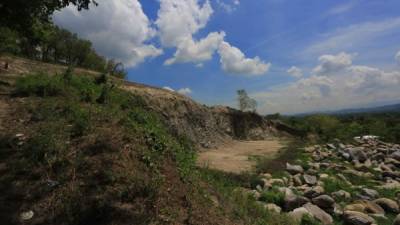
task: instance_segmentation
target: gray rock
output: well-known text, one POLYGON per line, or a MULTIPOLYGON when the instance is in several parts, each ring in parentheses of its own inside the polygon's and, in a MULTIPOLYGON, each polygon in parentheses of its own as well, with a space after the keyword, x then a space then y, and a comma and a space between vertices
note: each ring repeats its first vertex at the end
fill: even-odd
POLYGON ((22 212, 20 215, 20 220, 22 221, 26 221, 32 219, 34 215, 34 212, 32 210, 28 210, 30 211, 22 212))
POLYGON ((303 173, 304 171, 304 169, 299 165, 292 165, 288 163, 286 163, 286 169, 290 174, 294 175, 299 173, 303 173))
POLYGON ((362 190, 361 188, 361 193, 366 196, 370 198, 371 199, 375 199, 379 197, 379 193, 375 190, 367 188, 363 188, 362 190))
POLYGON ((389 156, 392 158, 400 161, 400 151, 397 151, 393 153, 389 156))
POLYGON ((323 194, 324 192, 324 188, 321 186, 316 186, 311 188, 310 188, 304 192, 304 196, 308 198, 314 198, 319 196, 323 194))
POLYGON ((265 204, 264 208, 265 207, 268 211, 274 212, 279 214, 282 210, 281 207, 277 206, 276 204, 270 203, 269 204, 265 204))
POLYGON ((297 208, 292 211, 288 213, 288 216, 294 220, 294 221, 299 222, 300 222, 302 218, 306 215, 307 215, 313 218, 313 216, 308 210, 303 207, 299 207, 301 208, 297 208))
POLYGON ((344 211, 343 215, 343 219, 346 225, 370 225, 376 222, 375 221, 372 217, 371 217, 363 213, 354 211, 344 211))
POLYGON ((378 199, 377 199, 373 202, 375 203, 382 207, 386 212, 397 213, 399 213, 399 206, 397 202, 387 198, 380 198, 378 199))
POLYGON ((356 160, 362 163, 366 161, 368 157, 367 158, 367 154, 364 152, 364 148, 362 147, 354 147, 356 148, 351 148, 347 149, 350 156, 352 160, 356 160))
POLYGON ((289 197, 285 197, 285 200, 284 207, 286 211, 290 211, 294 209, 298 208, 309 202, 309 199, 306 198, 301 196, 287 196, 289 197))
POLYGON ((342 190, 338 190, 340 191, 333 192, 332 195, 334 198, 339 199, 343 199, 347 200, 351 198, 351 194, 349 192, 342 190))
POLYGON ((310 203, 308 203, 303 206, 308 212, 310 212, 313 216, 313 217, 320 221, 322 224, 326 225, 333 224, 333 218, 327 213, 323 210, 317 206, 310 203))
POLYGON ((312 175, 304 174, 303 176, 305 183, 309 184, 310 185, 315 185, 317 181, 317 177, 312 175))
POLYGON ((334 199, 328 195, 321 195, 317 197, 312 199, 312 202, 319 207, 325 209, 333 209, 333 207, 335 203, 334 199))
MULTIPOLYGON (((370 214, 385 214, 385 213, 384 209, 377 204, 373 202, 365 200, 359 200, 354 203, 359 204, 360 204, 364 206, 364 212, 370 214)), ((358 211, 357 209, 356 211, 358 211)))

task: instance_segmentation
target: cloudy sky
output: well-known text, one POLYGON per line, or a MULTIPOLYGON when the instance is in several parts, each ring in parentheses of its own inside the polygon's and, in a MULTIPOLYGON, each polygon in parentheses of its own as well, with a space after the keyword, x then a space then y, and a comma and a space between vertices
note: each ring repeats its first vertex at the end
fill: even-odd
POLYGON ((53 18, 56 24, 77 33, 80 37, 91 40, 97 51, 105 56, 122 61, 129 69, 129 80, 166 88, 190 96, 199 102, 211 105, 219 104, 235 106, 236 89, 244 89, 259 102, 258 111, 262 113, 296 113, 388 104, 400 102, 400 1, 393 0, 223 0, 97 0, 99 6, 86 11, 78 12, 72 7, 56 13, 53 18))

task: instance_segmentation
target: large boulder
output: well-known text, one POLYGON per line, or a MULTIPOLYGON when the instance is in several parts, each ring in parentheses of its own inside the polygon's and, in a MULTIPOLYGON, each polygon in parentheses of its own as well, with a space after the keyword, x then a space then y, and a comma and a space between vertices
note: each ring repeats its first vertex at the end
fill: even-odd
POLYGON ((371 217, 363 213, 355 211, 344 211, 343 216, 344 223, 347 225, 370 225, 376 222, 375 221, 372 217, 371 217))
POLYGON ((381 198, 377 199, 373 202, 380 206, 387 212, 395 213, 399 213, 399 206, 397 202, 387 198, 381 198))
POLYGON ((385 213, 384 209, 377 204, 371 201, 363 200, 362 200, 355 201, 356 204, 360 204, 364 206, 364 212, 370 214, 385 214, 385 213))
POLYGON ((319 196, 323 194, 324 192, 324 188, 321 186, 314 186, 316 187, 308 188, 308 189, 304 191, 304 196, 311 199, 319 196))
POLYGON ((289 173, 293 175, 301 173, 305 172, 304 171, 304 169, 299 165, 291 165, 290 163, 286 163, 286 169, 289 173))
POLYGON ((343 199, 347 200, 351 198, 351 194, 349 192, 342 190, 338 190, 340 191, 333 192, 332 195, 335 199, 343 199))
POLYGON ((375 199, 379 197, 379 193, 376 190, 367 188, 363 188, 361 191, 362 194, 370 199, 375 199))
POLYGON ((278 205, 271 203, 267 204, 265 204, 264 207, 269 211, 274 212, 279 214, 282 210, 281 207, 278 206, 278 205))
POLYGON ((355 148, 350 148, 348 149, 348 153, 349 153, 352 160, 356 160, 362 163, 366 161, 368 158, 367 154, 364 152, 364 148, 362 147, 353 147, 355 148))
POLYGON ((327 213, 323 210, 317 206, 310 203, 308 203, 303 206, 308 212, 310 212, 313 216, 313 217, 320 221, 322 224, 326 225, 333 224, 333 218, 327 213))
POLYGON ((333 209, 335 202, 333 198, 328 195, 321 195, 312 199, 312 202, 319 207, 325 209, 333 209))
POLYGON ((292 219, 297 222, 300 222, 303 217, 307 215, 311 217, 313 217, 313 216, 308 210, 303 207, 299 207, 301 208, 297 208, 292 211, 288 213, 288 216, 292 219))

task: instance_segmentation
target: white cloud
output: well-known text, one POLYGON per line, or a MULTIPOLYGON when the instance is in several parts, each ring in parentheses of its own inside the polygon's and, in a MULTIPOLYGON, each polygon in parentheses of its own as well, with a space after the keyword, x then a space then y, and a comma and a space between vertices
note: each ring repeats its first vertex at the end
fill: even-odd
POLYGON ((183 95, 189 95, 193 92, 192 91, 190 88, 186 87, 187 88, 182 88, 176 91, 172 88, 168 86, 164 86, 163 89, 173 92, 176 92, 183 95))
POLYGON ((312 70, 316 74, 325 74, 329 75, 329 74, 337 72, 351 65, 352 63, 352 59, 354 55, 348 54, 344 52, 342 52, 336 55, 323 55, 319 57, 320 65, 319 65, 312 70))
POLYGON ((167 47, 177 47, 182 43, 193 39, 192 35, 202 28, 204 28, 213 12, 210 4, 208 0, 203 3, 205 4, 200 5, 197 0, 160 0, 160 8, 158 12, 158 18, 155 23, 159 29, 159 34, 162 44, 167 47))
POLYGON ((225 32, 216 33, 218 32, 212 32, 205 38, 197 42, 191 39, 187 39, 187 40, 178 45, 177 50, 174 55, 174 57, 167 60, 165 62, 166 65, 170 65, 176 63, 184 63, 188 62, 199 63, 196 65, 203 65, 200 63, 212 59, 213 54, 217 49, 220 44, 223 40, 225 36, 225 32))
POLYGON ((190 95, 192 92, 193 91, 189 88, 182 88, 177 91, 177 92, 183 95, 190 95))
POLYGON ((164 86, 163 89, 170 91, 175 92, 175 90, 168 86, 164 86))
POLYGON ((246 58, 244 54, 237 48, 224 41, 221 44, 218 50, 221 58, 220 59, 223 71, 234 74, 255 75, 261 75, 266 73, 269 69, 271 65, 270 63, 266 63, 262 61, 257 57, 253 58, 246 58))
POLYGON ((400 51, 396 54, 395 58, 399 65, 400 63, 400 51))
POLYGON ((277 112, 294 113, 307 112, 321 110, 333 110, 341 108, 357 107, 374 103, 381 102, 398 101, 400 98, 400 93, 397 88, 400 84, 400 71, 385 71, 378 68, 362 65, 353 65, 350 58, 343 55, 351 55, 346 53, 339 53, 341 54, 323 58, 333 59, 328 61, 341 61, 333 67, 324 67, 325 60, 320 60, 320 65, 316 68, 330 68, 328 69, 321 69, 319 74, 312 75, 284 86, 276 87, 264 92, 252 93, 258 101, 260 106, 259 110, 264 113, 273 113, 277 112), (332 60, 334 59, 342 59, 340 60, 332 60))
POLYGON ((55 13, 53 19, 56 24, 78 34, 81 37, 92 41, 94 48, 101 54, 109 58, 113 58, 122 62, 129 67, 133 67, 143 62, 146 58, 155 57, 162 54, 162 50, 150 44, 145 44, 157 33, 150 25, 150 21, 144 13, 141 5, 138 0, 122 0, 116 1, 98 0, 98 7, 93 7, 89 10, 77 11, 76 8, 71 6, 55 13))
POLYGON ((354 24, 344 28, 341 28, 329 33, 321 35, 321 40, 316 42, 310 46, 305 49, 302 53, 308 57, 318 55, 325 54, 328 52, 333 52, 348 51, 355 48, 362 49, 369 46, 373 41, 383 37, 393 37, 394 33, 398 33, 400 29, 400 17, 395 17, 397 18, 392 18, 381 21, 373 22, 366 22, 358 24, 354 24))
POLYGON ((295 66, 293 66, 287 70, 287 73, 293 77, 298 78, 302 77, 303 75, 303 71, 299 68, 295 66))
POLYGON ((216 2, 220 8, 221 8, 227 12, 227 13, 231 13, 236 10, 239 5, 240 5, 240 1, 238 0, 227 0, 230 2, 226 2, 226 0, 216 0, 216 2))

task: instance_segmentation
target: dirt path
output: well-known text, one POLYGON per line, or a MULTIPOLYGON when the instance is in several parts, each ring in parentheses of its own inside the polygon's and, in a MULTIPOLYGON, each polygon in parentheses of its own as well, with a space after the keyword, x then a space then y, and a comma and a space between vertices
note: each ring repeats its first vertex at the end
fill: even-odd
POLYGON ((257 156, 269 157, 273 158, 285 145, 285 141, 280 139, 275 139, 257 141, 234 141, 223 145, 215 149, 208 149, 203 151, 199 154, 197 162, 198 166, 207 167, 220 170, 227 172, 238 173, 249 171, 255 166, 256 161, 249 158, 257 156))

